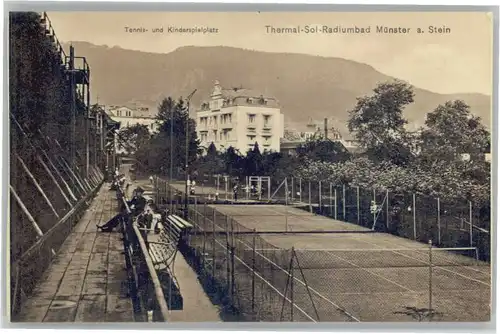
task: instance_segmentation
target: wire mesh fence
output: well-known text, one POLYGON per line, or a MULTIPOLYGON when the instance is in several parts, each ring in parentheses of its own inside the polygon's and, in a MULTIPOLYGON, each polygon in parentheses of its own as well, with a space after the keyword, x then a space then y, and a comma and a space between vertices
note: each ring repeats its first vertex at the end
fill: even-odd
MULTIPOLYGON (((228 194, 232 204, 280 204, 338 220, 347 222, 379 232, 385 232, 409 239, 426 243, 431 239, 436 246, 445 247, 474 247, 478 248, 479 259, 489 261, 490 255, 490 213, 489 206, 480 206, 468 200, 445 200, 419 194, 403 193, 397 193, 387 190, 378 190, 321 182, 306 181, 295 178, 288 178, 277 184, 272 179, 270 184, 276 186, 270 190, 270 199, 255 199, 251 202, 245 201, 234 201, 234 195, 228 194)), ((166 181, 158 179, 160 192, 158 196, 166 199, 171 194, 174 203, 181 203, 186 200, 182 195, 183 191, 178 188, 168 186, 166 181)), ((197 199, 199 203, 214 201, 202 194, 197 193, 197 199)), ((286 219, 283 219, 283 230, 288 231, 286 219)), ((281 215, 287 215, 286 210, 276 210, 281 215)), ((223 201, 226 196, 221 192, 219 202, 223 201)), ((194 197, 189 197, 188 199, 192 205, 194 197)))
MULTIPOLYGON (((443 291, 453 286, 455 290, 479 289, 483 291, 489 288, 488 280, 478 279, 479 275, 486 275, 489 270, 488 263, 477 260, 478 255, 476 247, 446 248, 436 248, 432 244, 409 248, 337 249, 282 249, 265 240, 263 235, 241 224, 234 218, 217 211, 214 207, 204 204, 189 207, 189 218, 194 227, 187 244, 201 274, 207 283, 206 288, 216 290, 235 311, 247 321, 378 321, 382 319, 405 321, 413 319, 440 320, 455 316, 461 310, 447 309, 439 319, 436 315, 444 303, 450 303, 443 291), (415 293, 420 297, 418 310, 424 313, 417 317, 409 311, 401 311, 405 306, 406 293, 413 301, 415 293), (394 303, 383 303, 384 293, 393 294, 394 303), (378 304, 381 306, 370 311, 364 310, 365 304, 370 305, 378 304), (346 296, 353 297, 346 301, 346 296), (395 297, 399 293, 399 299, 395 297)), ((484 299, 484 307, 490 302, 484 299)))

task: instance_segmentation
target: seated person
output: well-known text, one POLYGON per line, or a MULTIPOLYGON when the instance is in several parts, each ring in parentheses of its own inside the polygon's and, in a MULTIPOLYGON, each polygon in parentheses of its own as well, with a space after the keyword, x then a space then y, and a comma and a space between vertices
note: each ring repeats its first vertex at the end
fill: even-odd
MULTIPOLYGON (((129 201, 127 203, 131 211, 132 216, 137 216, 143 212, 145 208, 146 204, 146 199, 143 197, 144 191, 140 186, 134 192, 135 194, 133 198, 129 201)), ((118 226, 120 222, 125 215, 121 212, 111 218, 105 225, 96 225, 98 229, 104 232, 111 232, 114 228, 118 226)))

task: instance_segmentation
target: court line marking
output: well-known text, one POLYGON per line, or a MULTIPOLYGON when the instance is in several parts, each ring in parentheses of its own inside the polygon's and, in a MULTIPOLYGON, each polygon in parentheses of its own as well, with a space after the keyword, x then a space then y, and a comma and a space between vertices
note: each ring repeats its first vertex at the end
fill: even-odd
POLYGON ((383 276, 379 274, 372 272, 368 269, 357 265, 332 253, 328 251, 326 252, 349 264, 359 269, 361 269, 373 275, 381 278, 393 284, 411 292, 415 292, 415 291, 402 285, 383 276))
MULTIPOLYGON (((482 281, 459 273, 452 270, 448 269, 438 266, 433 266, 433 267, 459 276, 472 281, 491 287, 491 285, 482 281)), ((415 258, 396 251, 393 252, 402 256, 410 258, 422 263, 428 263, 424 261, 415 258)), ((370 242, 369 242, 365 240, 358 240, 372 245, 380 247, 381 246, 370 242)))

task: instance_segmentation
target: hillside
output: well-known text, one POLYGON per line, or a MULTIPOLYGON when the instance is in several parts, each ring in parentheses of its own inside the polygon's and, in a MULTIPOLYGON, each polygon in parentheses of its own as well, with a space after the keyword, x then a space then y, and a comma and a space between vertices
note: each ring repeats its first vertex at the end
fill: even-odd
MULTIPOLYGON (((224 87, 242 87, 253 88, 275 97, 280 101, 286 122, 291 127, 300 128, 311 117, 317 120, 327 117, 336 119, 342 133, 346 132, 345 122, 348 116, 347 111, 355 105, 357 97, 370 93, 377 83, 393 79, 367 65, 339 58, 327 58, 308 55, 260 52, 228 47, 183 47, 167 54, 148 53, 123 49, 116 47, 96 46, 86 42, 73 42, 77 56, 86 56, 91 68, 91 85, 93 102, 97 95, 101 104, 126 104, 136 102, 155 107, 164 96, 176 97, 187 96, 194 88, 199 89, 193 98, 193 104, 198 106, 201 100, 209 96, 214 80, 219 80, 224 87)), ((474 113, 482 118, 485 124, 490 128, 490 97, 480 94, 462 94, 444 95, 417 88, 415 92, 415 103, 408 107, 405 113, 413 128, 423 123, 426 113, 432 110, 438 105, 452 99, 462 99, 470 105, 474 113)))

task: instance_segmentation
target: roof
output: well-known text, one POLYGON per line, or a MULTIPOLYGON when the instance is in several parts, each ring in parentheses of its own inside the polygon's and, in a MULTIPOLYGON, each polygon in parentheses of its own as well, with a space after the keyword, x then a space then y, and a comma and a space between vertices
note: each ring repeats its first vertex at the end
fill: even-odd
POLYGON ((262 97, 269 100, 276 100, 275 98, 266 96, 266 95, 261 92, 252 89, 242 88, 237 88, 229 89, 225 88, 223 89, 222 90, 222 96, 225 98, 235 98, 239 97, 250 98, 260 98, 262 97))
POLYGON ((128 116, 122 115, 120 117, 142 118, 156 118, 156 115, 152 112, 150 108, 144 107, 137 107, 117 106, 113 105, 106 108, 106 113, 111 116, 117 116, 116 111, 119 110, 124 110, 124 109, 132 112, 132 116, 128 116))

